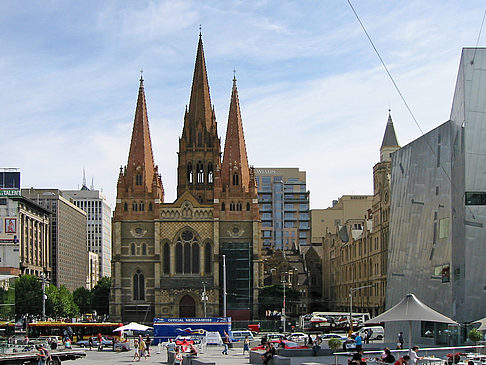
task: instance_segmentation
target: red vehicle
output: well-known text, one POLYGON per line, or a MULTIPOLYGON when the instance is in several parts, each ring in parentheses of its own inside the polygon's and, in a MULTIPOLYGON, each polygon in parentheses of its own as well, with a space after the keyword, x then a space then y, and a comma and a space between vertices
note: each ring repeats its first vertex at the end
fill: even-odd
MULTIPOLYGON (((309 347, 308 346, 300 345, 295 342, 286 340, 271 340, 268 342, 273 344, 275 348, 282 348, 282 343, 284 349, 309 349, 309 347)), ((265 345, 261 345, 250 349, 254 351, 257 350, 263 350, 265 349, 265 345)))

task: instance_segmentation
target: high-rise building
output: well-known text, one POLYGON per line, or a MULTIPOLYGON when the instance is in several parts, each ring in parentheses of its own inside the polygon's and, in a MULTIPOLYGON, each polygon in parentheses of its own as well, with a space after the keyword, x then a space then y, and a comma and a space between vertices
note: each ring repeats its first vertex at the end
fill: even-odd
POLYGON ((252 318, 261 284, 259 262, 260 249, 258 203, 253 172, 248 164, 236 83, 234 78, 223 162, 220 155, 221 150, 214 109, 211 103, 201 34, 197 51, 190 101, 185 113, 182 135, 179 141, 177 199, 172 203, 165 203, 162 181, 155 164, 151 144, 144 84, 141 78, 127 165, 120 169, 117 188, 117 200, 113 220, 113 237, 112 286, 110 302, 110 315, 114 320, 150 322, 154 317, 199 317, 224 315, 224 308, 234 318, 252 318), (224 260, 227 267, 227 309, 223 306, 224 260))
POLYGON ((84 211, 62 196, 62 192, 57 189, 40 189, 31 188, 27 189, 22 189, 22 195, 33 201, 51 212, 50 228, 51 255, 50 259, 52 267, 52 283, 58 287, 63 285, 71 291, 80 287, 86 287, 88 272, 88 254, 86 232, 87 215, 84 211))
POLYGON ((66 198, 71 200, 78 207, 87 213, 87 243, 89 251, 98 254, 99 260, 99 273, 100 277, 111 277, 111 209, 107 202, 105 197, 99 190, 89 189, 86 185, 86 179, 83 177, 83 187, 79 190, 63 190, 62 195, 66 198))
POLYGON ((262 237, 263 241, 263 250, 267 251, 272 250, 300 250, 310 245, 310 225, 309 202, 309 193, 306 189, 306 171, 301 171, 297 168, 255 168, 255 175, 258 187, 258 199, 260 207, 262 237))
MULTIPOLYGON (((451 112, 449 120, 392 154, 391 178, 388 269, 387 274, 386 308, 396 305, 407 293, 413 293, 426 304, 461 323, 469 322, 486 316, 486 272, 483 267, 486 257, 486 229, 486 176, 485 172, 486 140, 486 93, 486 48, 464 48, 462 53, 451 112)), ((413 323, 412 337, 422 343, 432 342, 453 344, 460 339, 446 325, 427 322, 413 323)), ((384 340, 394 340, 399 326, 389 323, 384 340)))

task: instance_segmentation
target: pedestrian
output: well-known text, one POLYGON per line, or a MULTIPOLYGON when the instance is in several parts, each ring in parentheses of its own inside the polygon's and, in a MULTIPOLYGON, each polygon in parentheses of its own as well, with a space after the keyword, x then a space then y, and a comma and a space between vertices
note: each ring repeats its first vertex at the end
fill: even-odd
POLYGON ((55 337, 51 340, 50 347, 51 350, 56 350, 58 345, 58 338, 57 336, 55 337))
POLYGON ((183 355, 181 351, 180 352, 179 347, 176 347, 174 361, 174 365, 181 365, 183 362, 183 355))
POLYGON ((249 351, 250 340, 249 340, 248 336, 245 336, 243 348, 243 355, 245 354, 245 350, 246 351, 250 352, 249 351))
POLYGON ((356 351, 358 351, 359 352, 362 348, 362 338, 359 333, 355 336, 354 340, 356 345, 356 351))
POLYGON ((266 365, 270 362, 270 360, 274 357, 276 352, 274 347, 272 343, 268 343, 266 348, 266 352, 262 355, 263 364, 266 365))
POLYGON ((38 365, 45 365, 47 360, 47 355, 45 350, 44 349, 42 344, 40 344, 37 346, 38 354, 37 352, 38 365))
POLYGON ((149 335, 150 334, 147 334, 145 339, 145 343, 147 347, 147 356, 151 357, 150 347, 151 343, 151 339, 149 335))
POLYGON ((313 351, 313 355, 316 356, 317 356, 321 347, 320 344, 321 346, 322 341, 319 335, 317 335, 313 343, 312 349, 313 351))
POLYGON ((135 361, 136 357, 137 358, 139 359, 136 361, 140 361, 140 357, 139 346, 138 339, 135 339, 134 342, 134 355, 132 361, 135 361))
POLYGON ((116 339, 115 341, 115 336, 113 336, 112 339, 112 350, 115 351, 115 345, 116 339))
POLYGON ((223 340, 223 344, 224 348, 221 354, 228 355, 229 339, 229 335, 224 331, 225 336, 223 340))
POLYGON ((351 360, 351 364, 354 365, 365 365, 366 363, 362 361, 363 350, 361 349, 362 350, 358 350, 353 356, 351 360))
POLYGON ((146 344, 141 335, 139 335, 139 361, 143 355, 145 360, 147 360, 147 351, 146 353, 147 348, 146 344))
POLYGON ((98 333, 97 337, 98 345, 98 351, 102 351, 103 349, 103 339, 101 333, 98 333))
POLYGON ((407 355, 404 355, 404 356, 398 359, 394 364, 395 365, 408 365, 408 363, 410 359, 411 358, 407 355))
POLYGON ((411 351, 409 355, 410 359, 409 361, 410 365, 416 365, 418 360, 422 360, 422 357, 419 357, 417 354, 417 352, 419 348, 418 346, 413 346, 411 351))
POLYGON ((88 340, 88 345, 90 352, 92 349, 93 343, 93 339, 91 335, 88 340))
POLYGON ((173 342, 173 339, 169 339, 169 341, 165 346, 167 350, 167 364, 169 360, 169 353, 171 352, 175 352, 176 348, 176 344, 177 343, 173 342))
POLYGON ((313 343, 313 342, 312 338, 310 334, 308 334, 308 338, 307 343, 308 346, 312 347, 313 343))
POLYGON ((399 332, 397 342, 397 349, 403 349, 404 340, 403 337, 403 332, 399 332))

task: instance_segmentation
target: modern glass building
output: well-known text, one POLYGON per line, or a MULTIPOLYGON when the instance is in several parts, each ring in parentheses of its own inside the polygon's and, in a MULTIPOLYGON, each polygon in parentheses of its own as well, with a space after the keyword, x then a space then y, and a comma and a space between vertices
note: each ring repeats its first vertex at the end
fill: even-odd
POLYGON ((306 171, 301 171, 297 168, 255 168, 255 173, 258 189, 258 197, 261 219, 263 249, 272 249, 285 250, 296 249, 300 251, 300 246, 306 246, 310 245, 310 226, 309 197, 310 193, 306 189, 306 171))

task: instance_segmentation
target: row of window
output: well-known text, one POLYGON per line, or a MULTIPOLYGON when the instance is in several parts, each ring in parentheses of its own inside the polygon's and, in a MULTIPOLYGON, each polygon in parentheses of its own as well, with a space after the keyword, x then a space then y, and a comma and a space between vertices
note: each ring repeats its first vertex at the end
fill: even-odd
POLYGON ((187 181, 190 185, 194 183, 194 173, 196 176, 196 183, 201 184, 205 183, 205 177, 207 183, 212 184, 214 179, 213 172, 213 165, 210 161, 207 166, 207 174, 204 170, 204 165, 200 160, 196 165, 195 172, 191 162, 188 163, 187 168, 187 181))
MULTIPOLYGON (((145 203, 141 201, 142 202, 133 202, 132 205, 132 210, 136 212, 139 211, 145 211, 145 203)), ((151 201, 148 206, 148 211, 152 211, 153 210, 153 206, 151 201)), ((124 211, 128 211, 128 203, 124 203, 124 211)))
MULTIPOLYGON (((229 210, 232 211, 242 211, 242 203, 240 202, 236 202, 238 203, 231 202, 229 205, 229 210)), ((223 202, 221 205, 221 210, 224 211, 226 210, 226 204, 223 202)), ((246 210, 249 211, 250 211, 251 206, 249 202, 247 202, 246 206, 246 210)))

